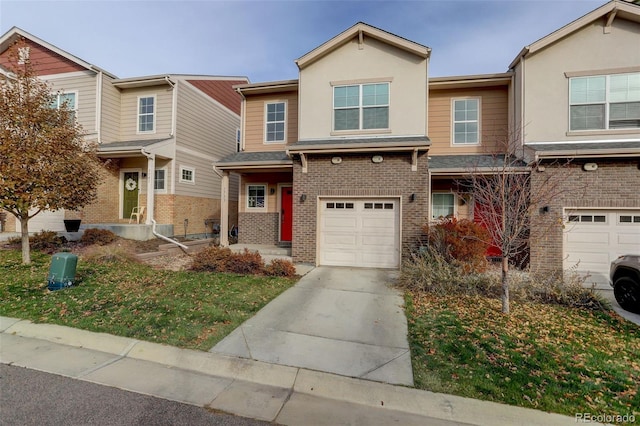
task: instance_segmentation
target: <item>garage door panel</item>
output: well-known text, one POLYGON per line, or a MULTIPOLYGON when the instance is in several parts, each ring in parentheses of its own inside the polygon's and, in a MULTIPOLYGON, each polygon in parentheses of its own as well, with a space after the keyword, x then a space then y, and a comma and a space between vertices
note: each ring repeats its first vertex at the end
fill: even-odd
POLYGON ((617 233, 617 241, 619 245, 629 245, 629 246, 637 249, 640 244, 640 229, 638 232, 630 233, 632 232, 620 234, 622 233, 617 233))
POLYGON ((567 241, 570 243, 584 243, 604 245, 609 245, 610 234, 607 232, 591 230, 585 230, 581 228, 576 227, 567 236, 567 241))
POLYGON ((323 199, 321 202, 318 256, 320 264, 342 266, 398 268, 399 264, 399 221, 398 202, 394 199, 323 199), (338 205, 349 205, 354 208, 337 209, 338 205))

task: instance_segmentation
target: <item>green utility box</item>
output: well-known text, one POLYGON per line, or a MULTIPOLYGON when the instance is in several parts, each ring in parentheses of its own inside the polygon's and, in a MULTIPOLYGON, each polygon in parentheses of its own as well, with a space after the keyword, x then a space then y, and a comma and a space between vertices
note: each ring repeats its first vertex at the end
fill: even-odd
POLYGON ((78 256, 71 253, 61 252, 63 253, 57 253, 53 255, 47 280, 49 290, 57 290, 72 286, 75 278, 78 256))

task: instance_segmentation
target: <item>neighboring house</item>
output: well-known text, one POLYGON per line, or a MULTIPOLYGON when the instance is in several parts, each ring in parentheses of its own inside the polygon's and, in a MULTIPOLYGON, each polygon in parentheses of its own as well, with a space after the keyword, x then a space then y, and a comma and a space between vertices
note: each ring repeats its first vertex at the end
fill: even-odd
MULTIPOLYGON (((220 176, 213 170, 213 163, 237 150, 237 140, 239 136, 241 97, 233 90, 232 85, 249 83, 246 77, 199 76, 193 75, 160 75, 121 79, 62 50, 16 27, 0 37, 0 65, 7 65, 7 50, 18 38, 24 38, 28 47, 21 54, 31 61, 40 77, 48 82, 58 94, 56 99, 59 103, 69 100, 88 140, 99 143, 99 156, 109 163, 108 176, 99 187, 97 201, 79 211, 42 212, 29 222, 30 231, 49 230, 64 231, 63 219, 82 218, 83 227, 105 227, 125 236, 138 239, 151 239, 150 226, 127 226, 134 208, 145 209, 140 222, 149 225, 154 218, 162 233, 170 235, 205 233, 205 220, 220 220, 220 176)), ((237 180, 233 180, 228 211, 232 222, 236 221, 237 203, 237 180)), ((14 219, 6 228, 20 230, 14 219)), ((211 233, 211 224, 207 221, 208 229, 211 233)))
POLYGON ((515 73, 514 86, 515 113, 521 141, 527 149, 530 159, 539 162, 532 176, 534 187, 551 174, 559 184, 560 194, 545 206, 538 206, 531 232, 531 263, 533 268, 545 270, 572 269, 590 276, 587 281, 607 288, 610 262, 624 253, 640 253, 640 6, 622 1, 612 1, 524 48, 510 66, 515 73), (571 166, 565 167, 559 164, 568 160, 571 166))
MULTIPOLYGON (((605 273, 611 259, 625 251, 640 252, 640 176, 638 161, 640 150, 640 90, 637 83, 640 70, 640 6, 615 0, 524 49, 504 74, 428 78, 430 48, 360 22, 298 59, 299 79, 235 86, 243 98, 242 149, 216 163, 223 174, 222 192, 227 192, 227 177, 234 173, 241 175, 238 223, 240 243, 291 244, 294 261, 324 265, 398 267, 428 221, 447 215, 477 219, 479 207, 470 198, 457 195, 456 183, 470 173, 492 172, 500 155, 517 154, 538 167, 534 173, 534 187, 540 173, 559 173, 566 191, 538 213, 531 235, 531 261, 535 268, 560 270, 581 261, 581 271, 605 273), (576 180, 589 183, 586 195, 570 190, 576 180), (557 158, 574 159, 569 169, 554 165, 557 158), (598 163, 598 170, 582 172, 585 163, 598 163), (596 100, 592 84, 603 84, 596 100), (596 266, 587 250, 600 257, 596 266), (563 175, 579 169, 581 176, 563 175)), ((222 223, 223 244, 228 224, 222 223)))

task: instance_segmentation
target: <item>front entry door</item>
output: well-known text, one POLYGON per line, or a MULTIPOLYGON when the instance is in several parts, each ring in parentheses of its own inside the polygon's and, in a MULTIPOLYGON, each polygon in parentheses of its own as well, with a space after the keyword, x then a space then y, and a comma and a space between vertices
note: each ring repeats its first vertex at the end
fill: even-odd
POLYGON ((292 214, 293 206, 292 187, 282 187, 281 192, 281 216, 280 239, 282 241, 292 241, 292 231, 293 219, 292 214))
POLYGON ((125 219, 130 218, 133 208, 138 206, 139 182, 139 172, 123 172, 123 208, 122 217, 125 219))

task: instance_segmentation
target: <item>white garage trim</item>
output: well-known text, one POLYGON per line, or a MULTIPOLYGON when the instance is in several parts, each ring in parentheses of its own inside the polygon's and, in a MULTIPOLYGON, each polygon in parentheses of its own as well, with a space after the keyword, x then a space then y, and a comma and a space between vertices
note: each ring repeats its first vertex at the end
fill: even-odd
POLYGON ((317 198, 316 264, 321 265, 387 268, 399 268, 401 259, 401 197, 359 197, 347 196, 341 197, 327 196, 317 198))
POLYGON ((570 271, 575 271, 582 275, 587 275, 586 285, 596 284, 597 288, 609 288, 609 270, 611 261, 624 254, 640 254, 640 209, 564 208, 563 256, 563 269, 570 271))
MULTIPOLYGON (((29 232, 31 233, 43 231, 49 231, 60 232, 65 231, 64 221, 65 213, 64 209, 60 209, 55 211, 43 210, 35 216, 30 219, 28 223, 29 232)), ((16 221, 16 232, 21 232, 21 226, 20 221, 16 221)), ((28 214, 33 214, 36 210, 30 210, 28 214)))

